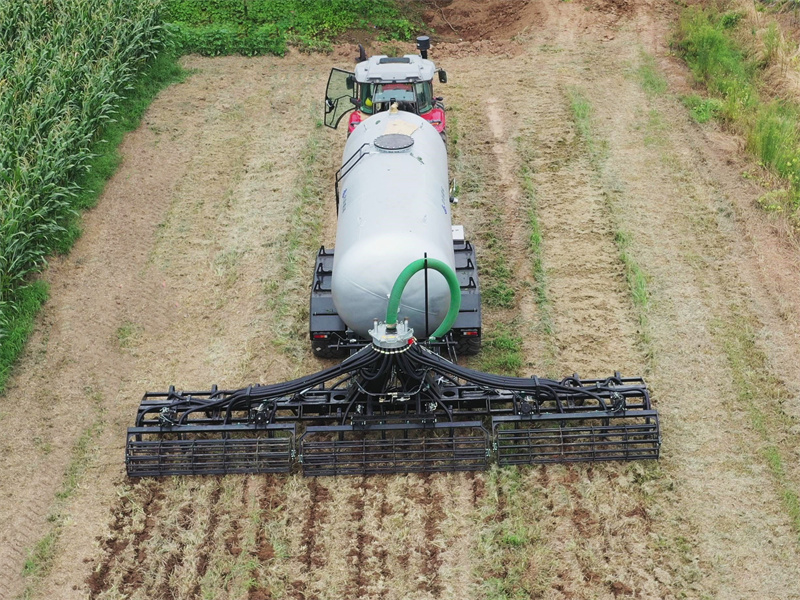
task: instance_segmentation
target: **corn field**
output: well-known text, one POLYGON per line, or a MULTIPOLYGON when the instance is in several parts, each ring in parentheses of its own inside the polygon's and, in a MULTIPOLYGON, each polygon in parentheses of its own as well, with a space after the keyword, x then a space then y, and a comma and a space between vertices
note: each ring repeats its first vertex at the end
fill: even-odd
POLYGON ((14 320, 20 291, 43 266, 47 255, 64 235, 66 224, 74 211, 74 199, 79 190, 74 180, 88 169, 91 146, 107 123, 113 118, 121 96, 139 69, 163 47, 166 38, 159 16, 159 0, 3 0, 0 4, 0 345, 14 320))

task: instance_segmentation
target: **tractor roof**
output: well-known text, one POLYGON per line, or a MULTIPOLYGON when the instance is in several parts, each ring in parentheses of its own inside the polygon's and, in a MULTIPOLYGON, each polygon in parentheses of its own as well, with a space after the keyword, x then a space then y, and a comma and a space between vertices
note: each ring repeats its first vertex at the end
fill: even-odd
POLYGON ((431 81, 436 68, 432 61, 424 59, 417 55, 406 55, 402 57, 389 57, 385 55, 371 56, 368 60, 357 64, 355 71, 356 81, 363 83, 397 82, 406 81, 431 81))

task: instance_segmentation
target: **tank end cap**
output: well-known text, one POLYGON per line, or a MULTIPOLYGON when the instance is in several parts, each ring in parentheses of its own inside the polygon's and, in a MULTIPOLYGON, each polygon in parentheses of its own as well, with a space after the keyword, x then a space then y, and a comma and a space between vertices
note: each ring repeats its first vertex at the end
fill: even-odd
POLYGON ((376 347, 382 349, 396 350, 408 347, 413 340, 413 330, 404 322, 397 323, 393 330, 384 323, 379 321, 369 332, 376 347))

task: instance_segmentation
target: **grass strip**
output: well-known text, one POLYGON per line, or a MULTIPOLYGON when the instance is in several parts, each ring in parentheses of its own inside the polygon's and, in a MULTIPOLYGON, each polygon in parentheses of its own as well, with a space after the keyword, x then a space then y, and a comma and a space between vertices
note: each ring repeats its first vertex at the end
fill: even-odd
POLYGON ((531 135, 520 135, 515 140, 516 148, 521 164, 518 174, 519 181, 526 207, 529 234, 528 239, 528 248, 531 259, 531 272, 533 279, 533 290, 534 298, 539 314, 538 329, 544 340, 544 363, 549 366, 555 363, 558 351, 555 335, 555 327, 552 314, 552 305, 548 296, 547 275, 544 260, 544 242, 542 230, 538 214, 538 204, 536 187, 534 179, 534 150, 531 135))
POLYGON ((300 168, 295 187, 293 206, 285 235, 281 244, 284 254, 280 276, 266 285, 265 292, 271 307, 276 312, 276 319, 284 324, 272 340, 284 353, 300 360, 309 347, 307 342, 308 304, 300 295, 306 292, 312 257, 321 245, 321 235, 326 201, 332 201, 328 176, 331 170, 332 153, 329 140, 324 134, 322 122, 316 117, 314 129, 308 137, 300 156, 300 168))
MULTIPOLYGON (((145 111, 159 92, 170 84, 182 81, 189 73, 181 68, 174 53, 164 52, 157 57, 141 74, 127 92, 120 104, 114 120, 105 125, 89 149, 91 157, 87 162, 87 170, 74 181, 78 191, 73 200, 74 210, 83 210, 95 206, 107 182, 116 171, 122 159, 118 149, 126 133, 137 128, 145 111)), ((5 334, 0 337, 0 394, 4 390, 14 364, 32 331, 35 316, 48 297, 48 287, 46 282, 37 280, 18 289, 14 295, 13 302, 1 307, 4 314, 0 321, 5 334)), ((72 211, 68 217, 62 233, 56 240, 55 251, 67 253, 81 233, 80 213, 72 211)))
POLYGON ((48 284, 41 280, 37 280, 17 290, 15 294, 15 307, 6 320, 4 337, 0 338, 0 393, 2 393, 12 370, 13 365, 22 351, 27 340, 33 329, 34 320, 37 313, 48 297, 48 284))
POLYGON ((607 157, 607 141, 595 137, 591 120, 592 114, 592 108, 589 101, 580 89, 574 86, 570 86, 566 90, 568 100, 574 123, 579 135, 582 139, 588 150, 591 164, 596 171, 600 172, 601 162, 607 157))
MULTIPOLYGON (((512 269, 508 261, 504 239, 504 217, 497 199, 486 197, 487 177, 483 155, 474 153, 474 149, 482 146, 470 140, 467 144, 470 153, 462 152, 459 143, 462 135, 459 118, 460 108, 453 106, 448 112, 449 154, 457 175, 455 180, 460 182, 454 191, 455 195, 468 194, 470 203, 478 209, 480 222, 475 232, 482 253, 479 264, 482 291, 481 296, 485 306, 492 308, 513 308, 516 304, 516 291, 514 285, 512 269)), ((486 127, 476 131, 486 132, 486 127)))
POLYGON ((650 96, 661 96, 667 91, 668 85, 665 78, 658 68, 654 56, 646 52, 642 51, 640 54, 640 60, 639 65, 636 70, 636 75, 640 85, 645 92, 650 96))
POLYGON ((479 355, 480 369, 485 372, 500 374, 504 375, 521 376, 521 371, 524 364, 522 338, 514 324, 499 324, 483 338, 481 355, 479 355))
POLYGON ((477 550, 480 558, 478 577, 481 581, 481 597, 490 600, 519 600, 543 597, 550 588, 556 572, 555 564, 546 539, 538 524, 548 511, 542 506, 541 495, 533 481, 533 471, 514 467, 501 468, 494 465, 486 475, 486 494, 477 512, 479 533, 477 550))
POLYGON ((284 55, 289 44, 307 51, 331 50, 334 38, 349 30, 358 30, 367 38, 408 40, 423 25, 415 10, 409 11, 392 0, 163 0, 164 17, 181 51, 214 56, 229 54, 241 54, 249 56, 264 54, 284 55))
POLYGON ((634 306, 639 326, 638 331, 642 348, 648 360, 653 359, 652 341, 649 331, 649 323, 650 293, 648 283, 648 277, 635 258, 631 250, 632 240, 631 235, 623 230, 619 225, 618 209, 609 198, 610 208, 614 225, 614 239, 620 260, 624 267, 626 279, 634 306))
POLYGON ((761 451, 774 481, 784 509, 800 541, 800 498, 786 471, 785 460, 795 460, 785 451, 788 447, 796 445, 787 443, 777 444, 774 440, 776 433, 780 439, 785 439, 794 421, 784 412, 782 405, 791 395, 782 382, 770 372, 766 356, 756 343, 753 323, 733 307, 733 316, 729 321, 716 323, 714 330, 720 340, 730 367, 737 398, 749 415, 751 424, 762 441, 761 451))
POLYGON ((94 441, 105 428, 105 411, 102 406, 102 398, 96 393, 89 391, 95 407, 95 416, 92 422, 81 434, 73 446, 70 460, 66 468, 61 486, 55 495, 55 502, 47 518, 49 529, 28 551, 26 559, 23 565, 22 574, 26 581, 26 585, 20 597, 26 600, 33 596, 39 582, 49 574, 52 568, 58 541, 69 516, 66 512, 67 503, 73 498, 83 476, 95 457, 94 441))
MULTIPOLYGON (((611 194, 607 189, 604 194, 611 219, 612 231, 619 258, 624 268, 627 283, 639 326, 638 330, 641 346, 647 360, 653 360, 653 347, 649 329, 649 320, 648 315, 650 304, 649 277, 638 262, 632 251, 633 236, 622 227, 619 209, 611 194)), ((577 88, 573 87, 566 90, 576 128, 587 147, 593 168, 599 173, 602 169, 604 160, 607 155, 607 142, 596 138, 592 123, 592 107, 585 95, 577 88)))
POLYGON ((674 43, 693 73, 695 80, 704 87, 711 97, 687 96, 684 100, 694 118, 701 123, 714 118, 745 138, 748 151, 765 167, 778 177, 784 187, 779 194, 771 193, 767 201, 761 203, 765 209, 788 214, 795 227, 800 227, 800 104, 795 99, 778 95, 765 81, 766 70, 779 59, 782 41, 776 24, 772 21, 759 36, 756 22, 744 27, 746 19, 742 12, 724 10, 726 5, 712 4, 704 7, 692 6, 682 12, 676 32, 674 43))
POLYGON ((531 257, 531 270, 534 281, 534 297, 540 312, 540 326, 543 333, 549 338, 554 334, 554 326, 551 311, 551 304, 548 297, 547 284, 547 276, 544 264, 542 228, 538 218, 536 186, 533 177, 533 149, 527 145, 528 136, 521 136, 516 139, 517 150, 522 162, 519 172, 519 177, 523 194, 526 202, 529 233, 528 242, 528 247, 531 257))

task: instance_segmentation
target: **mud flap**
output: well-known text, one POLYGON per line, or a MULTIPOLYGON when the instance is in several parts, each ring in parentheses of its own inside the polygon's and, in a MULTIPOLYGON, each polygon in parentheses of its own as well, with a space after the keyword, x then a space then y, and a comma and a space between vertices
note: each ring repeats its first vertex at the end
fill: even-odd
POLYGON ((193 426, 191 433, 181 432, 176 428, 155 430, 151 427, 129 427, 126 448, 126 464, 128 477, 180 475, 204 475, 258 473, 285 473, 291 471, 294 458, 295 424, 274 424, 256 428, 244 426, 237 427, 193 426))
POLYGON ((305 476, 342 475, 365 475, 385 473, 417 473, 482 470, 487 468, 489 451, 489 434, 480 421, 448 422, 425 425, 414 423, 390 423, 374 424, 360 430, 352 425, 309 427, 300 439, 300 460, 305 476))
POLYGON ((511 465, 572 462, 658 459, 660 447, 660 433, 657 411, 653 410, 620 411, 594 411, 582 413, 505 416, 494 417, 492 421, 498 465, 511 465))

